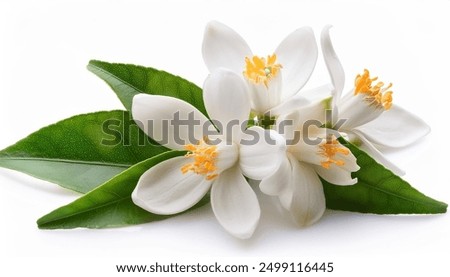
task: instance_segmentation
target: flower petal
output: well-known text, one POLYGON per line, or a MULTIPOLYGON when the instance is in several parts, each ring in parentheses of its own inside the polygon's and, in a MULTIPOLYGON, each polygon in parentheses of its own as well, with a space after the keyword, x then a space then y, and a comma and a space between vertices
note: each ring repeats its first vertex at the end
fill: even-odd
MULTIPOLYGON (((331 157, 323 156, 323 146, 326 141, 325 140, 319 145, 311 145, 307 142, 305 147, 305 145, 298 144, 299 153, 294 153, 304 161, 313 165, 317 173, 324 179, 332 184, 341 185, 352 185, 356 183, 357 179, 352 179, 351 173, 359 170, 360 168, 357 163, 356 157, 349 150, 347 153, 335 152, 331 157), (327 169, 322 166, 322 162, 324 162, 330 158, 335 161, 339 161, 343 162, 342 165, 331 163, 327 169)), ((339 149, 347 148, 338 142, 337 147, 339 149)), ((328 129, 320 129, 320 132, 326 133, 328 129)))
POLYGON ((262 114, 267 110, 271 108, 269 100, 269 89, 263 84, 256 84, 249 80, 247 80, 248 90, 249 95, 251 100, 251 106, 253 110, 257 113, 262 114))
POLYGON ((295 182, 294 184, 293 167, 293 165, 299 162, 291 153, 287 152, 287 156, 289 163, 289 169, 290 169, 288 173, 289 175, 289 183, 285 186, 284 187, 282 191, 280 191, 279 196, 278 195, 282 207, 286 209, 286 210, 290 210, 293 198, 295 182))
POLYGON ((326 98, 331 97, 331 90, 329 85, 324 85, 313 89, 300 92, 296 94, 270 110, 269 109, 270 114, 274 116, 278 116, 291 113, 295 111, 311 104, 321 102, 325 105, 322 106, 325 108, 326 98))
POLYGON ((289 185, 291 181, 291 173, 292 169, 287 155, 282 161, 278 169, 271 175, 261 180, 259 186, 261 191, 267 195, 276 196, 280 195, 282 191, 286 190, 289 185))
POLYGON ((277 170, 286 154, 286 143, 284 138, 274 130, 265 130, 260 127, 252 126, 243 135, 241 142, 239 151, 240 151, 239 161, 242 172, 248 177, 255 180, 261 180, 268 176, 272 175, 277 170))
POLYGON ((290 174, 291 182, 290 180, 289 186, 288 186, 281 191, 279 195, 279 199, 282 207, 286 209, 286 210, 290 210, 293 198, 293 184, 294 186, 292 179, 292 170, 291 168, 290 174))
POLYGON ((202 49, 203 57, 204 61, 210 72, 211 72, 220 67, 228 68, 238 74, 242 74, 245 66, 245 57, 253 57, 252 53, 248 45, 242 37, 232 29, 225 25, 216 21, 211 21, 206 27, 204 34, 202 49))
POLYGON ((384 111, 384 109, 375 105, 373 105, 366 101, 365 96, 366 95, 360 94, 351 97, 343 96, 347 101, 340 101, 339 106, 339 120, 346 120, 341 126, 340 130, 351 130, 354 128, 358 127, 378 118, 384 111))
POLYGON ((285 138, 287 146, 295 143, 299 138, 301 136, 302 124, 300 112, 298 110, 292 112, 288 114, 281 114, 277 119, 274 128, 277 132, 285 138))
POLYGON ((386 147, 397 148, 408 146, 414 143, 425 136, 430 132, 430 128, 423 120, 411 113, 400 107, 395 105, 391 109, 386 111, 374 120, 364 125, 357 128, 358 131, 364 134, 367 139, 372 142, 386 147))
POLYGON ((250 80, 247 80, 249 94, 251 99, 252 109, 256 112, 260 114, 264 114, 274 107, 279 105, 281 103, 282 81, 282 76, 281 71, 277 76, 272 79, 267 87, 262 83, 257 84, 250 80))
POLYGON ((314 102, 322 100, 324 101, 331 97, 332 95, 332 88, 331 84, 328 83, 311 89, 306 90, 302 90, 300 94, 304 96, 305 98, 311 102, 314 102))
POLYGON ((269 111, 271 115, 275 116, 279 116, 285 114, 291 113, 294 111, 311 103, 312 102, 301 93, 297 93, 297 94, 290 98, 284 101, 280 104, 269 111))
POLYGON ((331 40, 330 36, 329 31, 332 26, 328 25, 323 28, 321 35, 321 40, 322 52, 324 59, 326 65, 331 79, 332 84, 334 88, 333 93, 333 104, 332 106, 333 110, 337 108, 337 102, 341 99, 341 94, 344 88, 345 78, 345 74, 342 66, 334 50, 331 40))
POLYGON ((283 94, 282 98, 286 99, 296 93, 306 84, 312 73, 316 64, 318 53, 317 45, 313 31, 310 27, 302 27, 288 35, 280 44, 275 51, 279 63, 283 66, 282 70, 283 74, 283 94))
POLYGON ((311 166, 301 162, 296 161, 292 163, 293 172, 292 176, 293 188, 293 195, 290 207, 290 211, 295 222, 300 226, 307 226, 311 225, 320 219, 326 208, 326 202, 322 184, 317 174, 311 166))
POLYGON ((356 130, 355 130, 351 133, 357 137, 358 141, 361 145, 360 146, 361 149, 365 151, 374 159, 379 163, 380 163, 397 175, 401 176, 405 175, 405 171, 396 165, 391 161, 382 153, 367 139, 363 133, 356 130))
POLYGON ((243 239, 251 237, 259 221, 260 215, 260 207, 255 193, 245 179, 237 166, 235 166, 223 172, 215 181, 211 190, 211 203, 214 214, 219 222, 228 232, 237 237, 243 239))
MULTIPOLYGON (((311 164, 320 165, 327 160, 327 156, 323 153, 324 149, 323 148, 327 141, 330 136, 334 136, 339 135, 335 130, 327 128, 320 128, 315 125, 311 125, 305 130, 300 139, 298 139, 293 143, 288 145, 290 153, 299 161, 311 164)), ((353 161, 345 155, 338 153, 335 153, 333 158, 340 160, 346 160, 353 161)), ((353 155, 350 152, 348 156, 353 157, 356 166, 356 160, 353 155)), ((337 148, 346 148, 343 146, 339 143, 337 148)), ((348 168, 348 170, 354 171, 354 166, 348 168)))
POLYGON ((238 144, 234 143, 229 143, 225 141, 218 144, 217 147, 218 154, 216 162, 217 169, 218 173, 222 172, 234 166, 237 162, 239 158, 239 152, 238 148, 239 148, 238 144))
POLYGON ((249 96, 247 92, 247 85, 241 77, 231 71, 221 68, 210 74, 206 80, 203 87, 203 97, 206 109, 211 119, 218 121, 216 125, 222 134, 231 133, 233 137, 239 139, 241 131, 241 124, 244 123, 246 128, 245 120, 248 120, 251 108, 249 96))
POLYGON ((323 167, 319 165, 314 165, 315 171, 324 179, 328 182, 337 185, 345 186, 349 185, 353 185, 357 183, 357 178, 352 179, 351 173, 353 172, 347 171, 345 167, 341 166, 332 166, 328 169, 323 167))
POLYGON ((147 171, 141 176, 135 189, 132 194, 132 200, 138 206, 150 212, 163 215, 174 214, 185 211, 200 201, 209 190, 211 185, 211 181, 207 181, 204 176, 189 172, 184 175, 181 171, 181 167, 188 163, 189 159, 185 157, 177 157, 165 161, 158 164, 147 171))
POLYGON ((318 136, 326 137, 326 135, 332 134, 334 130, 320 128, 326 121, 326 102, 322 101, 318 101, 297 109, 289 114, 282 114, 278 117, 275 129, 286 138, 288 146, 293 146, 309 139, 314 139, 318 136), (320 131, 320 134, 315 134, 314 129, 321 130, 325 130, 325 132, 320 131))
POLYGON ((184 145, 189 144, 194 144, 203 137, 203 128, 208 120, 203 114, 190 104, 179 99, 165 96, 144 94, 139 94, 133 97, 132 112, 133 118, 141 129, 149 136, 159 143, 172 149, 180 150, 184 149, 184 145), (193 131, 189 132, 189 129, 193 129, 193 131))

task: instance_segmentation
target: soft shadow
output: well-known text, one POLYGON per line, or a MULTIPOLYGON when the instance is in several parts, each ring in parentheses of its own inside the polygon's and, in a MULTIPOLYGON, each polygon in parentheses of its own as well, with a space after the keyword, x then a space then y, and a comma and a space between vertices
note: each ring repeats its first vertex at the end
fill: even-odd
POLYGON ((19 184, 28 187, 33 190, 38 191, 44 192, 49 194, 63 196, 79 196, 80 194, 70 190, 62 188, 58 185, 42 180, 33 177, 17 171, 1 168, 0 169, 0 174, 11 180, 11 182, 6 185, 15 185, 19 184))

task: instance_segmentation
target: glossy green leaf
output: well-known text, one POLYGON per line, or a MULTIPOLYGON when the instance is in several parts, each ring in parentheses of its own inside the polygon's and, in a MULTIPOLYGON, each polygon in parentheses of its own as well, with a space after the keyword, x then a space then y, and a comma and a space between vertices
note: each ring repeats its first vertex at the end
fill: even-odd
POLYGON ((201 88, 190 82, 182 78, 163 71, 136 65, 126 64, 110 63, 99 61, 91 60, 86 68, 105 81, 113 90, 117 95, 127 110, 131 111, 132 100, 135 95, 141 93, 169 96, 181 99, 191 104, 205 114, 207 114, 204 106, 202 92, 201 88))
POLYGON ((22 172, 41 179, 53 182, 71 190, 86 193, 134 164, 169 150, 152 141, 141 131, 130 117, 129 113, 125 111, 111 111, 86 114, 75 116, 44 128, 0 152, 0 166, 22 172))
MULTIPOLYGON (((185 154, 185 151, 169 151, 144 161, 133 166, 97 188, 73 202, 67 205, 57 209, 41 218, 37 222, 39 228, 44 229, 65 229, 81 227, 90 228, 104 228, 138 224, 165 219, 170 216, 165 216, 153 214, 146 211, 137 206, 132 202, 131 195, 141 175, 151 167, 165 160, 185 154)), ((206 197, 191 209, 200 207, 208 202, 208 197, 206 197)))
POLYGON ((327 207, 331 209, 379 214, 430 214, 445 213, 447 209, 447 204, 428 197, 415 189, 405 181, 377 162, 364 152, 353 145, 341 139, 341 143, 345 143, 357 159, 357 163, 362 168, 352 176, 358 178, 358 183, 351 186, 340 186, 334 185, 322 180, 324 187, 326 198, 327 207))

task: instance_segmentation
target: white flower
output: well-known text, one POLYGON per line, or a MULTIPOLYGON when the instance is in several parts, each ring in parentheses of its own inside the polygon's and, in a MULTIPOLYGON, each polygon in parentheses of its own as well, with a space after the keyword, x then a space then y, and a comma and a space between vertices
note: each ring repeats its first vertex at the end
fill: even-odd
MULTIPOLYGON (((166 137, 168 141, 164 146, 177 150, 188 150, 188 155, 167 160, 153 167, 142 175, 132 195, 133 202, 147 211, 158 214, 174 214, 187 210, 198 202, 211 190, 211 205, 216 218, 227 231, 238 238, 248 238, 253 234, 260 217, 260 209, 256 195, 242 174, 254 179, 261 179, 278 168, 277 153, 281 153, 286 146, 278 144, 270 145, 263 139, 258 140, 255 146, 240 145, 241 139, 251 136, 240 130, 240 125, 231 129, 226 128, 231 121, 237 121, 238 125, 247 120, 250 112, 250 105, 245 84, 240 77, 230 71, 219 69, 211 74, 205 82, 203 96, 206 109, 218 130, 207 130, 203 128, 209 120, 203 114, 190 104, 175 98, 155 95, 140 94, 133 97, 132 116, 145 133, 158 141, 166 137), (172 121, 167 125, 168 120, 174 120, 174 112, 178 112, 179 120, 186 120, 190 113, 199 124, 193 126, 178 126, 172 121), (214 146, 212 138, 221 140, 214 146), (187 143, 193 139, 199 143, 187 143), (152 130, 147 126, 152 122, 152 130)), ((258 134, 262 138, 266 132, 275 135, 275 131, 266 131, 259 127, 251 127, 248 131, 258 134)))
POLYGON ((344 87, 345 75, 343 69, 332 45, 329 33, 330 25, 323 29, 321 36, 322 51, 331 79, 334 88, 332 94, 333 125, 340 119, 346 120, 344 124, 340 126, 339 131, 347 134, 350 139, 371 155, 374 159, 383 164, 397 174, 403 175, 404 171, 388 160, 382 152, 385 149, 396 149, 410 146, 425 136, 430 132, 430 127, 421 119, 400 107, 392 104, 392 92, 390 89, 392 84, 386 85, 382 82, 373 83, 378 78, 371 78, 368 69, 361 75, 357 75, 354 86, 349 93, 340 98, 344 87))
POLYGON ((335 185, 354 185, 358 180, 351 177, 351 173, 359 170, 355 157, 345 146, 339 143, 334 135, 335 131, 327 129, 310 126, 307 131, 303 131, 308 120, 320 118, 323 113, 320 103, 316 103, 285 116, 280 119, 276 127, 279 128, 283 121, 287 123, 281 132, 288 142, 285 156, 278 170, 268 177, 262 180, 260 184, 260 190, 269 195, 278 196, 283 207, 291 213, 295 222, 301 226, 308 226, 320 219, 326 208, 326 203, 322 183, 318 176, 335 185))
POLYGON ((318 51, 314 33, 310 27, 300 28, 288 35, 280 44, 272 54, 265 57, 256 56, 242 37, 232 29, 221 23, 214 21, 208 24, 205 31, 202 50, 204 61, 210 72, 220 67, 227 68, 240 75, 247 82, 253 111, 258 115, 269 113, 275 116, 289 113, 298 107, 310 103, 306 98, 310 96, 316 98, 329 91, 327 86, 299 93, 310 77, 314 69, 317 59, 318 51))

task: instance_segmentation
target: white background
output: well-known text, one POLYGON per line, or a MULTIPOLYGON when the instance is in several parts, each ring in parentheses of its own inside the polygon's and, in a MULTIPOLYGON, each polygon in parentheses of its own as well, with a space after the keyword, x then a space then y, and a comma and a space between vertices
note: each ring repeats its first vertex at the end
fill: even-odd
MULTIPOLYGON (((387 82, 394 82, 394 101, 425 119, 433 131, 417 155, 397 157, 407 172, 405 179, 425 194, 450 203, 448 173, 448 122, 450 45, 449 38, 449 1, 236 1, 43 1, 0 1, 0 7, 0 148, 5 148, 39 128, 79 113, 123 108, 114 94, 104 83, 84 68, 90 59, 146 65, 174 73, 201 85, 207 74, 201 55, 201 43, 205 24, 212 19, 223 22, 237 30, 248 42, 257 55, 271 54, 283 37, 302 25, 312 25, 317 35, 325 24, 333 24, 332 38, 347 75, 346 87, 350 87, 355 74, 367 68, 387 82)), ((335 272, 329 276, 378 276, 382 274, 424 274, 448 272, 450 224, 448 215, 428 216, 380 216, 328 211, 319 223, 307 229, 299 229, 285 217, 279 216, 270 199, 261 197, 262 220, 253 238, 247 241, 240 241, 227 234, 215 220, 209 206, 195 212, 164 221, 133 227, 104 230, 74 230, 40 231, 34 220, 54 209, 76 199, 77 195, 46 182, 0 168, 0 274, 8 277, 36 272, 54 276, 62 273, 67 276, 94 273, 100 276, 112 276, 115 271, 115 264, 165 262, 205 262, 215 261, 256 265, 261 261, 298 261, 335 262, 335 272)), ((321 57, 317 69, 308 86, 312 87, 328 81, 321 57)))

